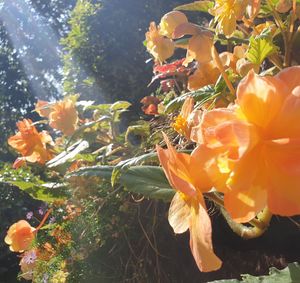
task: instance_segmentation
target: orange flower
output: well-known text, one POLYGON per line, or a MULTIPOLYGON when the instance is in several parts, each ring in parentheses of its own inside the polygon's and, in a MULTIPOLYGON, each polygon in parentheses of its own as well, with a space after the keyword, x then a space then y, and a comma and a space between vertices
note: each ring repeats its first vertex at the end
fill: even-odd
POLYGON ((188 228, 190 231, 190 247, 198 268, 203 272, 207 272, 219 269, 222 264, 220 260, 214 253, 211 240, 211 222, 206 210, 206 207, 202 193, 209 191, 213 184, 207 173, 201 168, 208 167, 214 168, 215 166, 211 159, 211 150, 205 147, 199 147, 190 155, 182 153, 177 153, 170 143, 167 137, 164 135, 165 141, 169 149, 163 149, 157 145, 157 151, 160 162, 169 181, 172 187, 177 191, 171 203, 169 211, 169 222, 175 233, 184 233, 188 228))
POLYGON ((159 25, 161 34, 170 38, 172 38, 173 33, 177 26, 181 25, 180 24, 186 23, 189 21, 188 20, 184 13, 177 11, 171 11, 163 16, 159 25))
POLYGON ((225 36, 230 37, 234 32, 236 28, 236 21, 241 20, 245 11, 248 1, 244 0, 216 0, 214 8, 210 11, 215 17, 218 23, 216 30, 219 33, 223 33, 225 36))
POLYGON ((149 31, 145 34, 147 43, 146 46, 148 51, 155 59, 157 61, 160 63, 164 62, 167 59, 172 56, 174 52, 175 46, 172 40, 161 35, 159 30, 154 22, 150 23, 149 31))
POLYGON ((7 143, 14 148, 21 153, 21 154, 27 161, 32 162, 37 162, 43 164, 48 160, 52 158, 51 152, 47 149, 46 145, 52 143, 52 139, 50 135, 45 131, 39 133, 35 127, 30 119, 24 119, 23 121, 19 121, 17 124, 19 131, 16 135, 9 138, 7 143))
POLYGON ((247 222, 256 216, 258 212, 268 206, 271 213, 283 216, 291 216, 300 214, 300 164, 300 128, 299 124, 300 114, 300 66, 285 69, 275 76, 260 77, 252 71, 240 82, 237 91, 237 99, 235 108, 213 110, 204 115, 201 127, 203 143, 208 147, 218 149, 223 152, 223 163, 230 173, 227 183, 228 190, 225 194, 225 206, 235 221, 240 222, 247 222))
POLYGON ((71 99, 65 99, 65 100, 57 102, 51 107, 51 111, 49 115, 49 125, 53 128, 61 131, 63 134, 68 135, 72 135, 76 129, 78 121, 78 114, 76 109, 75 104, 71 99))
POLYGON ((5 238, 5 243, 9 245, 10 246, 10 250, 16 252, 22 252, 29 249, 30 248, 35 237, 35 233, 36 229, 31 226, 28 222, 24 220, 21 220, 16 223, 12 225, 9 229, 5 238))

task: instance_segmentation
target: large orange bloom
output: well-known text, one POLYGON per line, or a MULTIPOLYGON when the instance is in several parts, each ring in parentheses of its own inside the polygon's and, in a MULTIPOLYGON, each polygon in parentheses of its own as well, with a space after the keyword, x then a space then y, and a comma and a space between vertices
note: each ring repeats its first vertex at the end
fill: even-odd
POLYGON ((10 246, 10 250, 16 252, 22 252, 27 250, 30 248, 35 237, 35 233, 36 229, 31 226, 28 222, 24 220, 21 220, 16 223, 15 223, 11 226, 10 227, 5 238, 5 243, 9 245, 10 246))
POLYGON ((67 99, 58 102, 51 106, 51 111, 49 115, 49 125, 53 128, 61 131, 63 134, 68 135, 72 135, 76 129, 78 121, 78 113, 76 109, 75 104, 71 99, 67 99))
POLYGON ((207 213, 206 207, 202 193, 209 191, 213 184, 207 173, 201 168, 208 167, 216 167, 215 162, 212 162, 211 154, 212 150, 204 147, 199 147, 190 155, 182 153, 177 153, 170 143, 165 135, 165 140, 168 146, 165 150, 157 145, 157 150, 160 162, 169 181, 172 187, 177 191, 171 203, 169 211, 169 222, 175 233, 184 233, 188 228, 190 232, 190 247, 198 268, 202 271, 207 272, 220 269, 222 262, 214 253, 211 240, 211 224, 210 219, 207 213))
POLYGON ((291 216, 300 214, 300 133, 300 66, 285 69, 275 76, 260 77, 252 71, 238 84, 236 106, 230 109, 219 109, 208 112, 204 115, 201 127, 201 136, 207 147, 220 150, 223 155, 223 168, 227 168, 230 173, 227 183, 229 191, 225 193, 225 206, 235 221, 246 222, 253 218, 261 210, 267 206, 272 213, 283 216, 291 216))
POLYGON ((24 119, 23 121, 19 121, 17 124, 19 131, 16 135, 13 136, 8 139, 8 144, 21 153, 21 154, 27 161, 32 162, 37 162, 43 164, 50 159, 52 156, 51 152, 47 149, 46 145, 52 143, 52 139, 50 135, 46 131, 38 132, 30 119, 24 119))

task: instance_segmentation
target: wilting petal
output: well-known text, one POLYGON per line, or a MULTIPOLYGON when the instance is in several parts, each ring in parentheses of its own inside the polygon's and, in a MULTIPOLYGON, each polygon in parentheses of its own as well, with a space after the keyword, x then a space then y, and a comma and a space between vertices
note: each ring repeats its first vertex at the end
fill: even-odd
POLYGON ((246 117, 249 122, 261 127, 265 127, 275 118, 279 111, 281 107, 283 101, 287 94, 287 90, 283 83, 279 80, 273 77, 261 77, 253 72, 255 71, 250 71, 246 77, 241 81, 237 89, 237 102, 241 108, 242 112, 246 117))
POLYGON ((212 233, 211 222, 206 210, 203 198, 199 203, 195 204, 192 208, 190 222, 190 247, 196 263, 199 269, 203 272, 208 272, 217 270, 221 267, 222 263, 220 259, 216 256, 213 250, 212 243, 212 233))
POLYGON ((266 181, 265 176, 266 172, 261 155, 261 148, 258 146, 241 159, 237 161, 228 181, 227 184, 230 189, 228 193, 225 194, 224 200, 226 209, 234 220, 241 223, 247 222, 254 218, 267 204, 267 198, 266 181))
POLYGON ((190 208, 186 203, 186 202, 180 194, 178 191, 173 198, 169 208, 168 219, 169 223, 173 229, 175 234, 180 234, 186 232, 189 227, 190 219, 190 208))
POLYGON ((287 139, 281 139, 269 142, 266 146, 265 151, 265 159, 267 164, 268 180, 268 205, 271 212, 283 216, 291 216, 300 214, 300 161, 300 139, 293 140, 287 139))

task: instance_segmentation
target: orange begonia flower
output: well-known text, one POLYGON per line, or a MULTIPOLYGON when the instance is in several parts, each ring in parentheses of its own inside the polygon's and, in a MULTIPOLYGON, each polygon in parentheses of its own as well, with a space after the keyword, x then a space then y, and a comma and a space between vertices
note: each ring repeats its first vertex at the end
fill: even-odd
POLYGON ((49 125, 53 128, 61 131, 63 134, 68 135, 72 135, 76 129, 78 121, 78 113, 76 109, 75 104, 71 99, 65 99, 65 100, 57 102, 51 107, 51 111, 49 115, 49 125))
POLYGON ((164 62, 164 61, 172 56, 174 52, 175 46, 174 42, 172 40, 161 35, 159 30, 154 22, 150 23, 149 31, 145 34, 147 43, 146 44, 147 49, 150 54, 160 63, 164 62))
POLYGON ((268 206, 271 213, 283 216, 291 216, 300 214, 300 175, 300 127, 298 122, 300 118, 300 66, 287 68, 274 76, 259 77, 252 71, 241 81, 237 89, 237 98, 235 107, 228 109, 220 109, 211 111, 204 115, 201 127, 203 143, 210 148, 217 148, 222 152, 227 154, 223 158, 223 162, 227 167, 230 173, 227 182, 228 192, 225 192, 225 207, 229 212, 234 220, 238 222, 247 222, 256 216, 258 212, 268 206))
POLYGON ((236 28, 236 24, 237 20, 241 20, 245 11, 248 1, 246 0, 216 0, 214 8, 209 11, 215 16, 215 17, 218 23, 216 30, 219 33, 223 33, 225 36, 230 37, 234 32, 236 28))
POLYGON ((35 237, 35 233, 36 229, 31 226, 28 222, 24 220, 21 220, 16 223, 15 223, 11 226, 10 227, 5 238, 5 243, 9 245, 10 246, 10 250, 16 252, 22 252, 29 249, 30 248, 35 237))
POLYGON ((161 34, 168 37, 168 38, 172 38, 174 30, 176 29, 176 27, 184 23, 186 23, 189 21, 188 20, 184 13, 183 13, 179 11, 171 11, 163 16, 161 20, 159 25, 161 34))
POLYGON ((27 161, 32 162, 37 162, 43 165, 47 161, 52 158, 51 152, 47 149, 46 145, 52 143, 52 139, 50 135, 45 131, 39 133, 35 127, 30 119, 24 119, 23 121, 19 121, 17 124, 19 131, 16 135, 13 136, 8 139, 8 144, 21 153, 21 154, 27 161))
POLYGON ((205 147, 199 147, 190 155, 182 153, 177 153, 170 143, 167 137, 164 135, 168 148, 164 150, 157 145, 157 151, 160 162, 171 185, 177 191, 171 203, 169 211, 169 222, 175 233, 184 233, 188 228, 190 232, 190 247, 198 268, 203 272, 207 272, 219 269, 222 264, 221 260, 214 254, 211 236, 211 224, 210 219, 207 213, 206 207, 202 193, 209 191, 213 184, 207 173, 201 168, 208 167, 216 167, 214 162, 211 161, 211 156, 212 150, 205 147))

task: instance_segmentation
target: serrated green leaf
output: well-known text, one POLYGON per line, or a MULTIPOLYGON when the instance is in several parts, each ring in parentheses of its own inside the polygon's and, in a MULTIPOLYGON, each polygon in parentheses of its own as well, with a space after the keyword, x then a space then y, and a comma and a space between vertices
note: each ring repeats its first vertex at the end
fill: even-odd
POLYGON ((178 6, 175 8, 173 9, 175 10, 192 11, 204 12, 208 12, 209 10, 209 9, 213 8, 214 4, 212 1, 195 1, 195 2, 178 6))
POLYGON ((126 189, 131 192, 140 194, 146 197, 163 200, 164 201, 171 201, 172 197, 174 196, 175 192, 170 185, 161 167, 155 166, 134 166, 122 173, 120 179, 120 183, 125 186, 126 189))
POLYGON ((276 52, 277 51, 277 47, 272 43, 271 39, 263 37, 251 37, 250 40, 249 48, 246 55, 247 59, 251 62, 258 65, 261 65, 264 60, 270 55, 276 52))

